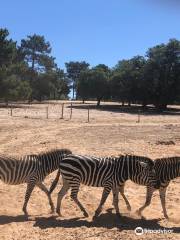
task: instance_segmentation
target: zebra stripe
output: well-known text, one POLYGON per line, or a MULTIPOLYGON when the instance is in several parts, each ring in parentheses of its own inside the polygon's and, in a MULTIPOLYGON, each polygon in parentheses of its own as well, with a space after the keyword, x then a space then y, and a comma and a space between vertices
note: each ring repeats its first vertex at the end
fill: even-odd
MULTIPOLYGON (((154 161, 155 165, 154 169, 155 168, 156 173, 159 178, 160 182, 160 186, 159 190, 160 198, 164 216, 166 218, 168 218, 168 216, 166 208, 166 199, 165 201, 166 195, 166 191, 169 184, 171 180, 176 179, 174 178, 180 177, 180 157, 171 157, 167 158, 163 158, 155 159, 154 161)), ((146 201, 144 205, 138 210, 138 212, 141 216, 142 211, 149 205, 150 205, 153 193, 156 189, 152 187, 148 186, 147 188, 146 201)))
POLYGON ((49 192, 45 186, 42 182, 45 178, 48 175, 59 168, 60 162, 67 155, 73 153, 67 149, 60 149, 58 150, 54 150, 36 155, 28 155, 24 156, 19 159, 17 158, 0 155, 0 180, 7 184, 15 185, 23 183, 27 183, 27 187, 23 209, 25 215, 28 215, 26 208, 30 197, 35 185, 39 187, 47 195, 52 212, 54 212, 54 206, 49 192))
MULTIPOLYGON (((165 200, 167 188, 171 180, 176 179, 174 178, 180 177, 180 157, 171 157, 167 158, 163 158, 155 159, 154 162, 154 167, 157 177, 159 180, 160 187, 159 188, 159 193, 162 207, 164 216, 166 218, 168 218, 168 216, 166 208, 166 200, 165 200)), ((147 186, 146 200, 144 205, 136 212, 140 215, 141 215, 143 210, 148 206, 150 205, 153 193, 156 189, 152 186, 147 186)), ((132 210, 130 204, 128 200, 124 194, 124 185, 120 185, 122 186, 119 186, 119 190, 125 201, 127 206, 128 210, 132 210)), ((140 184, 145 185, 141 181, 140 184)))
MULTIPOLYGON (((156 178, 155 171, 153 171, 154 164, 152 160, 146 157, 134 156, 127 155, 113 158, 111 157, 101 158, 84 156, 76 155, 69 155, 60 162, 60 170, 63 180, 63 186, 58 194, 57 205, 57 213, 61 215, 60 209, 62 199, 67 192, 70 187, 71 189, 71 197, 79 207, 85 216, 89 216, 85 209, 79 201, 77 197, 79 187, 81 183, 89 186, 100 187, 104 187, 104 188, 100 204, 95 213, 95 218, 99 215, 106 200, 111 190, 113 190, 116 213, 119 214, 118 201, 118 186, 124 183, 126 180, 131 179, 132 181, 141 182, 145 185, 149 185, 157 187, 158 182, 156 178)), ((53 183, 53 189, 56 184, 53 183)), ((50 192, 53 190, 51 186, 50 192)))

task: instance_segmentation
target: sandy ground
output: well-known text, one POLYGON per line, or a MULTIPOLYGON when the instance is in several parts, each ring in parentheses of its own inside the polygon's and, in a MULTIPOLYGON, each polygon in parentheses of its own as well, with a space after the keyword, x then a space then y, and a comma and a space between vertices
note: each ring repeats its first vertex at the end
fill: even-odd
MULTIPOLYGON (((64 119, 59 119, 61 115, 61 105, 56 104, 54 105, 36 105, 31 108, 17 108, 13 109, 13 117, 10 116, 10 109, 0 108, 0 153, 19 156, 32 153, 37 153, 55 148, 70 148, 74 153, 100 156, 115 155, 124 153, 144 155, 153 158, 180 155, 180 115, 176 114, 162 115, 140 115, 140 124, 136 113, 125 113, 120 111, 107 109, 97 110, 90 107, 90 123, 87 122, 87 110, 83 105, 73 109, 72 120, 69 119, 70 113, 70 108, 64 108, 64 119), (46 119, 46 106, 49 106, 49 119, 46 119)), ((64 198, 63 205, 63 218, 58 217, 49 213, 50 210, 46 196, 37 187, 34 191, 28 206, 28 210, 31 215, 31 221, 26 221, 21 210, 22 208, 26 186, 25 184, 14 186, 6 185, 0 182, 0 240, 51 239, 88 239, 92 240, 131 239, 180 239, 180 179, 174 179, 168 188, 167 195, 167 209, 170 217, 170 221, 164 220, 163 216, 158 192, 155 192, 151 205, 143 212, 144 220, 137 216, 136 211, 145 202, 146 188, 128 181, 126 185, 125 192, 132 206, 132 211, 128 212, 122 198, 120 196, 120 210, 123 216, 122 219, 117 219, 112 208, 112 196, 109 197, 102 213, 96 221, 92 221, 93 214, 101 198, 102 188, 91 188, 86 186, 82 186, 79 194, 79 198, 89 212, 90 218, 83 218, 81 212, 70 199, 69 194, 64 198), (134 230, 137 226, 145 229, 173 231, 172 233, 149 233, 138 236, 135 235, 134 230)), ((52 173, 44 182, 48 187, 53 180, 56 173, 52 173)), ((56 203, 57 193, 61 186, 61 180, 52 195, 55 205, 56 203)))

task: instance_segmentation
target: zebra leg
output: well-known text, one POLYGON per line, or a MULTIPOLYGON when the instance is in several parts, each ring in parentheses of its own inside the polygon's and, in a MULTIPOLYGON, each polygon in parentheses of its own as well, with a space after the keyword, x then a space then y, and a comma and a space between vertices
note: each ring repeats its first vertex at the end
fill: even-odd
POLYGON ((27 188, 25 196, 25 201, 24 202, 23 209, 22 209, 25 215, 28 216, 27 207, 28 202, 30 198, 32 192, 36 184, 36 179, 32 179, 34 180, 30 180, 27 184, 27 188))
POLYGON ((62 217, 61 210, 61 203, 63 198, 69 189, 69 184, 64 178, 63 180, 63 186, 59 192, 58 194, 57 203, 56 213, 60 216, 62 217))
POLYGON ((78 199, 78 197, 77 197, 80 185, 78 182, 75 186, 75 183, 72 187, 71 185, 71 197, 72 199, 78 206, 83 213, 84 217, 88 217, 89 216, 85 209, 78 199))
POLYGON ((101 200, 99 205, 95 212, 95 214, 93 218, 94 220, 97 216, 98 217, 102 210, 102 208, 111 190, 111 188, 108 188, 104 187, 101 200))
POLYGON ((167 187, 161 187, 159 190, 160 197, 161 201, 162 209, 163 207, 163 213, 165 218, 168 219, 168 215, 166 209, 166 204, 165 199, 167 187))
POLYGON ((146 201, 144 205, 140 208, 139 209, 138 211, 137 209, 137 214, 141 216, 142 211, 148 206, 150 205, 153 193, 153 192, 156 190, 152 187, 147 186, 146 201))
POLYGON ((52 183, 52 185, 50 187, 49 194, 51 194, 57 185, 58 181, 59 181, 60 173, 60 168, 57 173, 56 177, 52 183))
POLYGON ((119 201, 118 194, 119 196, 119 188, 113 188, 112 192, 113 190, 113 202, 116 212, 117 216, 120 216, 119 207, 118 203, 119 201))
POLYGON ((119 190, 126 204, 128 212, 129 211, 131 211, 131 207, 129 202, 124 193, 124 185, 121 185, 119 188, 119 190))
POLYGON ((54 209, 55 209, 53 202, 51 198, 51 195, 50 195, 48 190, 45 185, 41 182, 38 182, 36 185, 47 195, 49 202, 49 204, 51 208, 51 213, 54 213, 54 209))

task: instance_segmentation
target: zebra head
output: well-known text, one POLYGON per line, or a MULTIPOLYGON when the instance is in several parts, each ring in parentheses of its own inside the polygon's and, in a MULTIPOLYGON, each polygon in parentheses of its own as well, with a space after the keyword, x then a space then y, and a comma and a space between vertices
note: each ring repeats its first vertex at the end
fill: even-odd
POLYGON ((154 168, 154 162, 150 158, 144 157, 137 157, 135 163, 135 169, 132 173, 132 177, 131 180, 138 184, 147 186, 151 186, 155 188, 159 188, 160 186, 160 181, 158 177, 154 168))

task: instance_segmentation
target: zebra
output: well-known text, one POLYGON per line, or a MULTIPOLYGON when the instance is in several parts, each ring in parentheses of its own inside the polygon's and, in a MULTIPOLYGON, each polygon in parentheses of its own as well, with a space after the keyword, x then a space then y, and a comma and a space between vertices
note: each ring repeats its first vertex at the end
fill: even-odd
MULTIPOLYGON (((169 184, 171 180, 176 179, 174 178, 180 177, 180 157, 169 157, 167 158, 163 158, 155 159, 154 161, 155 165, 155 169, 156 173, 159 178, 160 182, 160 186, 159 190, 160 198, 164 216, 167 220, 169 218, 167 213, 166 206, 166 201, 165 199, 166 195, 166 191, 169 184)), ((148 206, 150 205, 153 193, 155 190, 152 186, 148 186, 147 189, 146 200, 144 205, 138 210, 138 214, 141 215, 142 211, 148 206)))
MULTIPOLYGON (((139 156, 127 155, 122 155, 118 157, 108 157, 100 158, 87 156, 77 155, 72 154, 64 158, 60 163, 59 175, 61 173, 63 181, 63 185, 61 189, 58 194, 57 203, 57 207, 56 211, 59 216, 62 216, 61 211, 61 201, 67 192, 71 187, 71 197, 78 206, 83 213, 84 217, 88 217, 88 214, 83 206, 80 202, 77 197, 79 189, 81 183, 85 185, 97 187, 104 187, 101 200, 99 205, 95 212, 94 219, 100 215, 102 208, 111 190, 113 191, 115 209, 118 216, 120 215, 118 204, 118 186, 122 184, 129 179, 136 182, 140 182, 140 178, 144 185, 150 185, 156 188, 159 186, 155 173, 154 168, 154 164, 152 160, 148 158, 139 156)), ((50 193, 52 192, 57 182, 54 184, 53 182, 50 188, 50 193)), ((58 176, 55 180, 57 181, 58 176)))
MULTIPOLYGON (((156 174, 159 179, 160 185, 158 191, 159 189, 159 194, 163 211, 164 216, 167 220, 169 218, 167 213, 166 206, 166 201, 165 199, 166 195, 166 191, 170 181, 178 177, 180 177, 180 157, 171 157, 167 158, 163 158, 155 159, 154 162, 154 168, 156 172, 156 174)), ((156 189, 152 186, 147 186, 146 200, 144 204, 141 208, 140 207, 137 212, 141 217, 143 211, 146 207, 150 205, 153 193, 156 189)), ((123 197, 126 203, 127 209, 130 210, 132 209, 128 200, 124 194, 124 185, 120 185, 122 186, 119 186, 119 191, 123 197)), ((144 184, 140 182, 140 184, 144 185, 144 184)))
POLYGON ((60 162, 67 155, 73 153, 68 149, 56 149, 58 150, 53 150, 36 155, 27 155, 19 158, 11 157, 0 155, 0 180, 7 184, 13 185, 17 185, 23 183, 27 183, 27 188, 26 190, 24 204, 22 209, 25 215, 28 216, 27 207, 28 202, 30 198, 32 192, 35 186, 39 187, 47 196, 48 198, 52 213, 54 212, 54 205, 48 190, 42 182, 45 178, 48 175, 59 168, 60 162))

